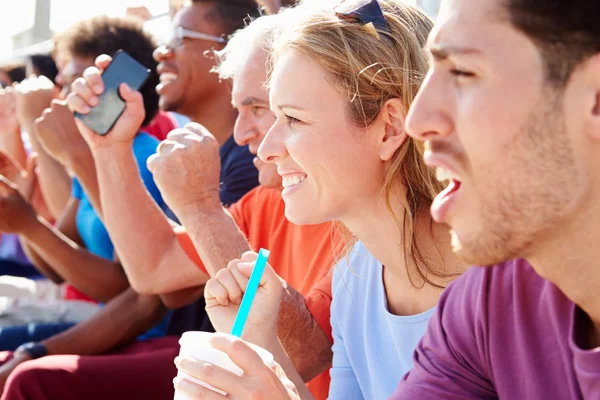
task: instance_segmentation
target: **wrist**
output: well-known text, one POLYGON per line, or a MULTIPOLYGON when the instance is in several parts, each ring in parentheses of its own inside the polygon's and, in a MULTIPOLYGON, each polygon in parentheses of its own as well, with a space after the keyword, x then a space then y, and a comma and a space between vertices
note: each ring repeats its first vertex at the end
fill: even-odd
POLYGON ((114 142, 107 144, 98 145, 90 146, 92 152, 95 159, 98 158, 102 159, 106 158, 111 159, 115 157, 115 155, 122 155, 133 154, 132 150, 133 148, 133 137, 131 140, 114 142))
POLYGON ((22 345, 17 348, 14 353, 14 358, 25 359, 37 359, 48 355, 48 351, 45 345, 41 343, 37 342, 30 342, 22 345))
POLYGON ((192 200, 188 203, 173 207, 173 211, 178 217, 182 221, 190 217, 196 218, 200 215, 208 215, 223 212, 223 207, 220 198, 220 193, 218 189, 214 189, 194 195, 192 200))

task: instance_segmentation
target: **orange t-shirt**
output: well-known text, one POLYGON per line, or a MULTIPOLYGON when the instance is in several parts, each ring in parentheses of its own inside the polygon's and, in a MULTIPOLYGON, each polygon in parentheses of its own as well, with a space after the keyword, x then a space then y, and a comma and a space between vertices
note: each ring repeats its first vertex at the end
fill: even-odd
MULTIPOLYGON (((331 294, 331 276, 329 272, 333 264, 337 248, 342 242, 333 235, 332 223, 302 226, 293 224, 287 220, 284 213, 285 205, 279 190, 257 187, 251 191, 230 207, 229 211, 239 227, 246 237, 252 249, 258 251, 261 247, 271 251, 269 262, 278 275, 307 299, 307 306, 326 334, 331 338, 330 314, 331 294)), ((327 370, 307 384, 316 399, 326 399, 328 395, 330 376, 327 370)), ((182 247, 193 261, 206 273, 206 269, 200 259, 188 235, 184 232, 175 232, 182 247)))

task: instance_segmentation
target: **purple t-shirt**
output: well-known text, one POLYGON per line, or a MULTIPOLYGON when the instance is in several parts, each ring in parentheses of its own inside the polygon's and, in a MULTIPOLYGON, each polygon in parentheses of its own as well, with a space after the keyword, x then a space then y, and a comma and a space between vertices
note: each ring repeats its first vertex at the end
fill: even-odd
POLYGON ((583 351, 577 343, 578 333, 592 322, 551 283, 543 279, 523 259, 488 268, 471 268, 445 291, 424 337, 418 346, 413 359, 414 369, 405 376, 391 399, 396 400, 420 399, 496 399, 600 399, 600 348, 583 351))

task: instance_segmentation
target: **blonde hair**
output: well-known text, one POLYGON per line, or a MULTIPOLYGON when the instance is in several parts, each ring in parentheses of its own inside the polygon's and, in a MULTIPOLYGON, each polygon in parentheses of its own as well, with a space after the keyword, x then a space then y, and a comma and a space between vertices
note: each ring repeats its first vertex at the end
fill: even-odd
MULTIPOLYGON (((433 24, 424 13, 400 0, 379 0, 390 32, 376 32, 374 26, 340 20, 332 10, 316 10, 312 6, 303 13, 297 12, 294 24, 273 43, 272 64, 285 52, 292 49, 310 58, 326 70, 331 82, 348 100, 347 117, 357 126, 366 127, 375 121, 386 101, 396 98, 401 99, 404 110, 408 110, 417 93, 427 71, 428 63, 423 48, 433 24)), ((435 179, 434 171, 423 163, 423 143, 408 138, 394 155, 385 177, 382 192, 389 210, 403 235, 404 254, 410 280, 416 288, 428 284, 440 287, 429 279, 432 275, 440 277, 445 276, 430 264, 422 252, 416 240, 415 227, 418 218, 442 189, 442 185, 435 179), (404 216, 396 215, 391 206, 392 196, 398 196, 401 185, 405 188, 406 196, 402 198, 404 207, 404 216), (413 271, 418 275, 418 284, 414 278, 413 271)))

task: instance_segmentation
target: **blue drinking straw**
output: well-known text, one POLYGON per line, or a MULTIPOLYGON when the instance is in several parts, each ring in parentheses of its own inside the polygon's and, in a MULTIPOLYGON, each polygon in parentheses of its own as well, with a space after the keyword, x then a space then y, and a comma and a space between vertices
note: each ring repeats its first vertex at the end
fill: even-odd
POLYGON ((270 253, 270 251, 261 248, 249 281, 231 332, 232 336, 241 337, 247 319, 254 299, 260 283, 261 278, 267 263, 270 253))

